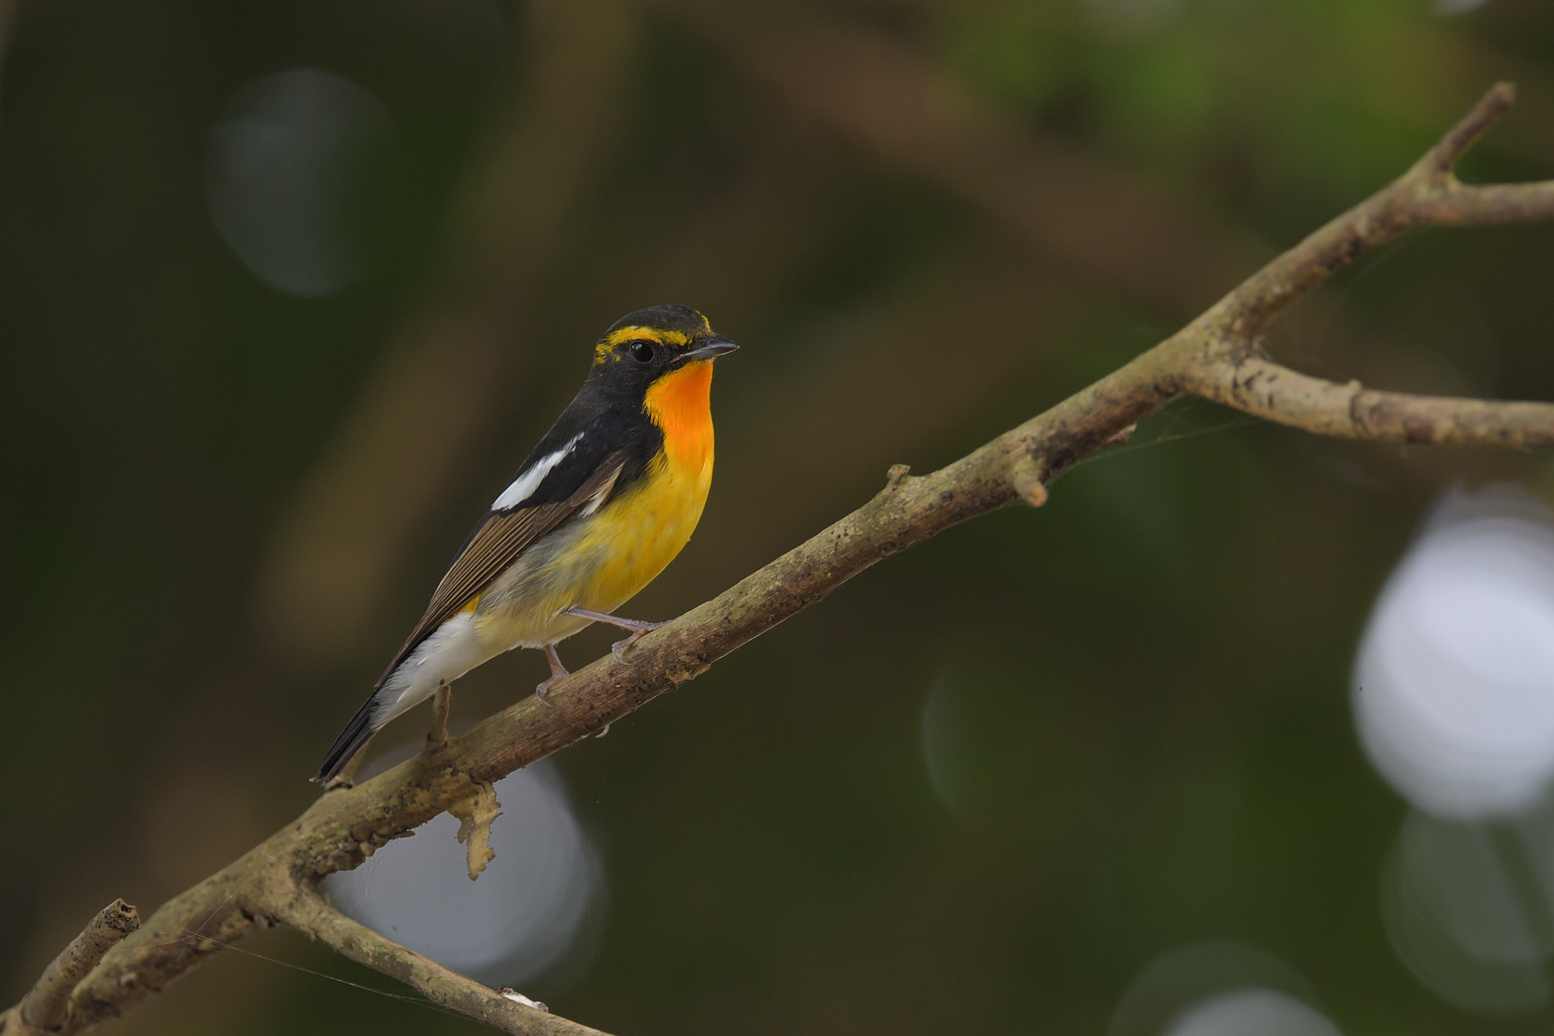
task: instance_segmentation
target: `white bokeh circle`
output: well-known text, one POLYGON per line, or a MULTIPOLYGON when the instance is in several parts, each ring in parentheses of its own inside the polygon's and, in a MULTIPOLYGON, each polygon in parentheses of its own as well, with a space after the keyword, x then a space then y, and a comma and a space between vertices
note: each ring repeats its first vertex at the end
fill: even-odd
POLYGON ((466 876, 465 848, 455 840, 458 822, 446 812, 419 828, 411 839, 390 842, 358 869, 331 876, 325 884, 329 896, 345 914, 447 966, 496 985, 518 985, 551 968, 575 947, 588 916, 599 912, 604 889, 603 870, 594 847, 575 816, 558 774, 550 764, 538 763, 497 781, 495 787, 502 811, 492 827, 492 847, 496 855, 476 882, 466 876))
POLYGON ((1384 928, 1396 955, 1423 985, 1459 1009, 1486 1015, 1514 1015, 1546 1010, 1553 996, 1546 966, 1554 952, 1550 921, 1554 921, 1554 856, 1549 837, 1554 831, 1546 807, 1511 824, 1449 821, 1411 810, 1382 869, 1381 910, 1384 928))
POLYGON ((1246 1036, 1253 1033, 1259 1036, 1340 1036, 1338 1028, 1322 1014, 1302 1001, 1282 991, 1265 988, 1247 988, 1218 993, 1191 1005, 1173 1020, 1164 1036, 1246 1036))
POLYGON ((1357 656, 1352 706, 1362 743, 1375 767, 1414 806, 1437 815, 1466 819, 1515 813, 1534 801, 1554 774, 1554 515, 1525 495, 1504 491, 1450 495, 1441 504, 1388 581, 1375 604, 1357 656))
POLYGON ((348 230, 344 213, 360 185, 355 182, 368 155, 381 173, 385 156, 398 154, 398 133, 384 105, 363 87, 339 75, 316 67, 293 67, 276 72, 242 88, 210 134, 206 199, 218 234, 253 274, 278 290, 298 296, 317 297, 333 294, 365 276, 367 256, 348 230))
MULTIPOLYGON (((1237 1032, 1262 1032, 1255 1022, 1275 1017, 1322 1018, 1305 1004, 1313 998, 1309 983, 1286 963, 1258 947, 1232 942, 1202 942, 1175 945, 1148 962, 1130 982, 1116 1005, 1106 1030, 1107 1036, 1205 1036, 1226 1019, 1243 1019, 1252 1024, 1237 1032), (1252 991, 1260 995, 1249 1001, 1234 999, 1252 991)), ((1329 1028, 1290 1029, 1291 1036, 1328 1036, 1333 1030, 1329 1028)))

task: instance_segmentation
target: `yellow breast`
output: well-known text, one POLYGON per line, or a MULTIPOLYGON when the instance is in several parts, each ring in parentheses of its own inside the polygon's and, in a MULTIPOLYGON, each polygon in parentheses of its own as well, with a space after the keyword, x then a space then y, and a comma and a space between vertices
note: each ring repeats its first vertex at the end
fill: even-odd
POLYGON ((583 589, 583 607, 611 612, 653 580, 683 549, 699 522, 711 484, 714 454, 714 435, 710 412, 710 386, 713 363, 695 362, 658 380, 649 388, 643 407, 664 435, 663 449, 652 459, 643 475, 593 517, 583 538, 584 551, 606 558, 583 589))
POLYGON ((704 463, 692 469, 676 464, 668 453, 659 453, 637 484, 594 516, 580 545, 585 553, 603 559, 581 591, 583 607, 606 612, 614 610, 653 580, 684 548, 700 519, 710 485, 713 459, 709 450, 704 463))

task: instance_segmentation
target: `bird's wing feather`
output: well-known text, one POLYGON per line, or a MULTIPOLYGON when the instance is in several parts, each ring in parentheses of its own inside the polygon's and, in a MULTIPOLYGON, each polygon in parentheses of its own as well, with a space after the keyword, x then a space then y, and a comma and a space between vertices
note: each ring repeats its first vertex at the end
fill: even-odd
MULTIPOLYGON (((476 529, 438 585, 427 608, 398 653, 379 679, 379 686, 424 639, 463 608, 538 539, 576 515, 594 513, 613 491, 628 458, 619 450, 599 458, 592 464, 575 463, 588 458, 566 455, 564 465, 553 462, 532 485, 525 499, 544 501, 492 510, 482 524, 476 529)), ((536 469, 531 462, 513 483, 518 485, 536 469)), ((580 436, 568 445, 572 453, 578 453, 580 436)), ((538 463, 551 460, 553 453, 538 463)))

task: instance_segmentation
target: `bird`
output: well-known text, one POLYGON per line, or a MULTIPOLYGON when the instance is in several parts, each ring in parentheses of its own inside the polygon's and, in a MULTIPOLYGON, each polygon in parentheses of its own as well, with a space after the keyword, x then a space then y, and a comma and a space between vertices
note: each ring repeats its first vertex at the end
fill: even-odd
POLYGON ((699 522, 711 484, 715 452, 710 390, 715 360, 739 348, 714 332, 707 317, 689 305, 665 304, 635 310, 615 321, 593 345, 591 363, 583 385, 490 506, 434 590, 425 611, 360 708, 336 738, 314 779, 327 785, 347 782, 340 774, 381 727, 436 694, 442 723, 454 680, 496 656, 518 647, 543 650, 551 675, 534 689, 539 697, 568 672, 555 649, 559 642, 597 621, 629 632, 611 648, 621 658, 636 640, 661 624, 613 614, 649 583, 682 551, 699 522))

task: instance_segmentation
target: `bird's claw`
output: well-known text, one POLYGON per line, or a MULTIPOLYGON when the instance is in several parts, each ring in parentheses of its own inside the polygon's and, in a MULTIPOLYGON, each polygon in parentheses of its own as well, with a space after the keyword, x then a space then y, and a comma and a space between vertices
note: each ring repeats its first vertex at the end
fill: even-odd
POLYGON ((634 644, 644 636, 663 625, 660 621, 631 632, 629 636, 611 645, 611 653, 617 660, 625 661, 627 653, 634 644))

